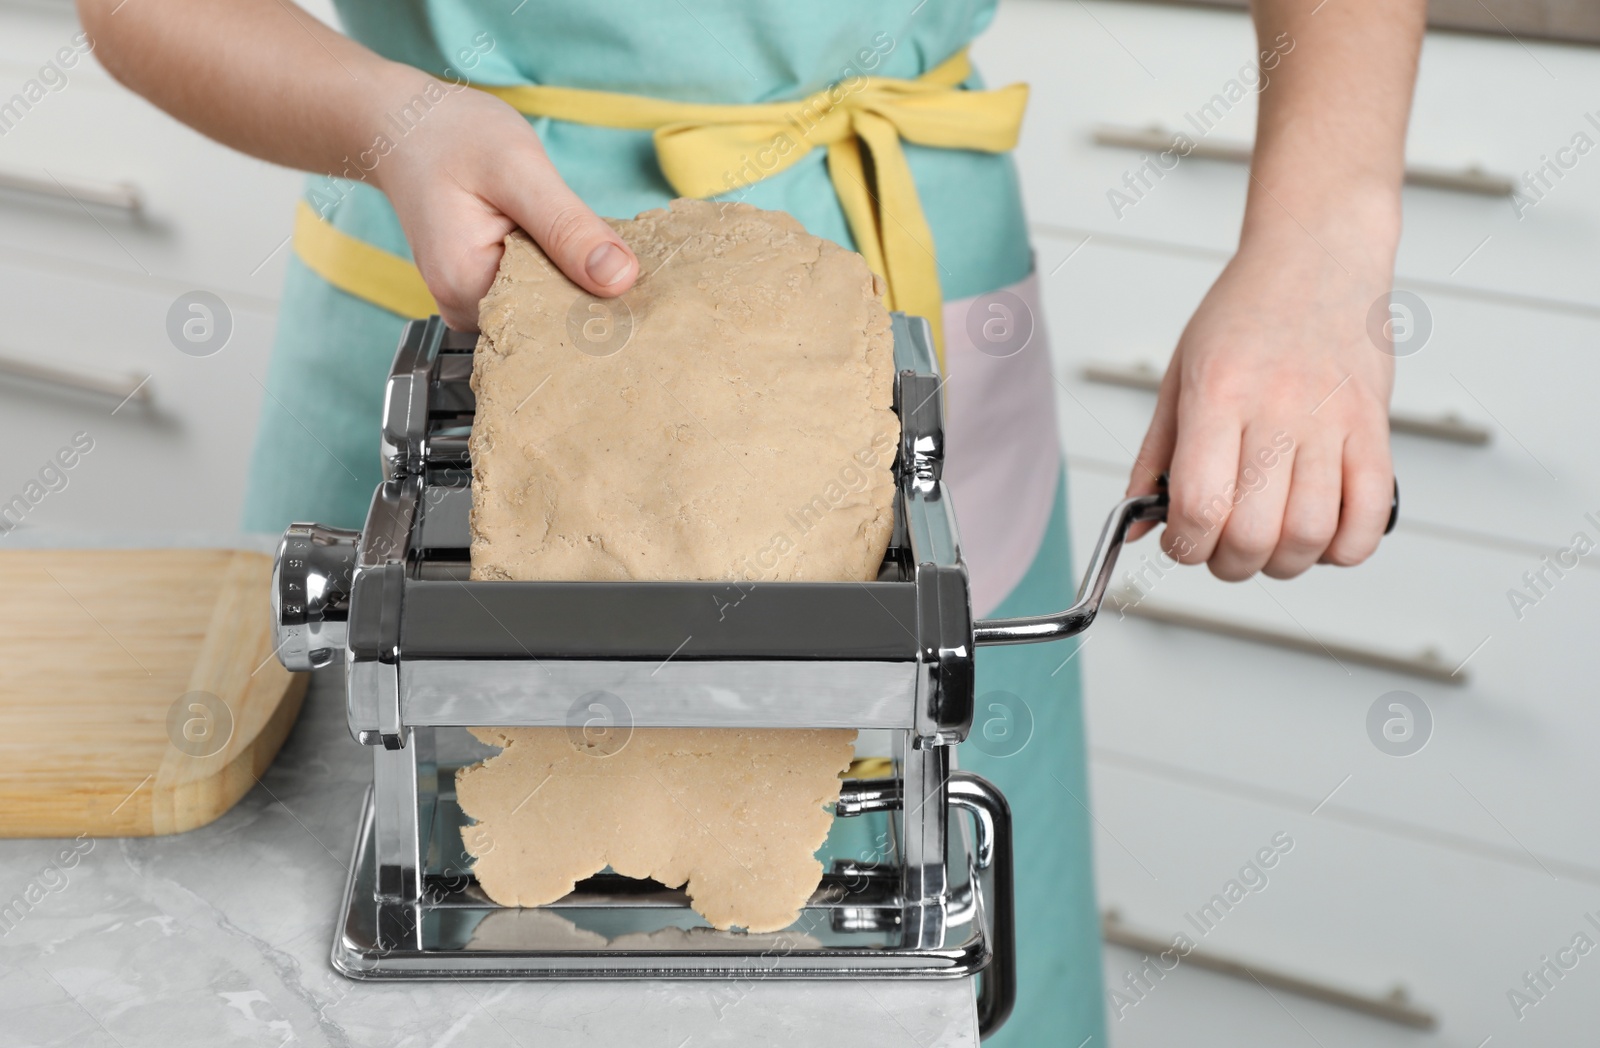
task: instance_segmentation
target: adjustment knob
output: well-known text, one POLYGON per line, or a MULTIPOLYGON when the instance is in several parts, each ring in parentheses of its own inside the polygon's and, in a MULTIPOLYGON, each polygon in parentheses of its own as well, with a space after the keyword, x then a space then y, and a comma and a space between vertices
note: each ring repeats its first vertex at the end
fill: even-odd
POLYGON ((275 559, 271 591, 275 643, 279 660, 290 671, 310 671, 341 659, 346 642, 351 592, 358 554, 359 531, 327 527, 312 523, 295 523, 286 529, 275 559))

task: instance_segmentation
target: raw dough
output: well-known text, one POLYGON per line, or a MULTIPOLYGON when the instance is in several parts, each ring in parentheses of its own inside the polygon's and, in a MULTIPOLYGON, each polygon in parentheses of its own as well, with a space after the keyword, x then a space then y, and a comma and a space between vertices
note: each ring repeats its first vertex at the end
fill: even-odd
POLYGON ((893 340, 880 283, 857 254, 808 234, 792 216, 742 205, 681 200, 613 226, 640 257, 642 278, 619 300, 596 299, 569 282, 522 232, 510 234, 499 272, 480 309, 481 336, 474 357, 472 577, 478 579, 617 580, 869 580, 876 577, 893 526, 891 466, 900 433, 892 404, 893 340))
MULTIPOLYGON (((892 411, 893 337, 879 282, 858 255, 808 234, 792 216, 753 208, 683 200, 613 225, 640 258, 644 276, 621 300, 597 300, 570 283, 523 233, 510 235, 499 273, 482 305, 474 369, 472 578, 493 580, 870 580, 876 577, 892 530, 897 419, 892 411)), ((561 729, 477 729, 476 733, 505 752, 457 774, 460 807, 478 823, 463 832, 479 882, 491 899, 508 906, 550 903, 602 868, 687 888, 696 910, 717 928, 781 929, 793 921, 821 878, 815 854, 827 835, 840 778, 852 756, 853 731, 637 729, 616 754, 561 729)))
POLYGON ((482 741, 504 748, 501 754, 456 773, 457 798, 463 810, 479 821, 462 831, 480 885, 493 901, 509 906, 537 906, 560 899, 581 879, 610 866, 616 873, 685 887, 697 912, 716 928, 742 927, 754 932, 776 931, 791 925, 819 882, 822 869, 814 855, 828 835, 833 816, 823 806, 837 800, 840 778, 853 757, 854 730, 636 729, 618 739, 616 728, 585 733, 561 728, 485 728, 472 731, 482 741))

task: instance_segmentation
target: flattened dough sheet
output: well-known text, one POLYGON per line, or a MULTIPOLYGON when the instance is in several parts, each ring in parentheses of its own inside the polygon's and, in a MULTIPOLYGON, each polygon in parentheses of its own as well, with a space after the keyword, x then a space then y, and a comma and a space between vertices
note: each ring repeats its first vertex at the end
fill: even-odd
POLYGON ((685 887, 697 910, 714 927, 766 932, 788 927, 818 884, 823 869, 814 855, 827 836, 833 817, 823 806, 837 799, 840 778, 853 757, 853 730, 634 729, 623 745, 583 746, 580 728, 474 729, 481 741, 504 748, 501 754, 457 774, 457 796, 462 809, 480 820, 463 832, 480 886, 502 905, 542 905, 568 894, 579 880, 609 866, 617 873, 685 887))
MULTIPOLYGON (((600 300, 573 286, 521 232, 508 237, 501 269, 481 308, 474 372, 472 578, 487 580, 872 580, 893 530, 891 467, 900 433, 892 402, 892 335, 880 283, 858 255, 809 234, 790 216, 743 206, 676 200, 671 207, 612 224, 640 258, 642 278, 622 300, 600 300)), ((714 927, 769 931, 790 925, 821 878, 815 853, 827 836, 840 779, 852 756, 853 730, 640 729, 601 745, 577 728, 483 728, 474 732, 504 752, 457 774, 458 800, 476 823, 463 833, 479 882, 495 902, 524 907, 552 902, 601 869, 686 887, 695 907, 714 927)))

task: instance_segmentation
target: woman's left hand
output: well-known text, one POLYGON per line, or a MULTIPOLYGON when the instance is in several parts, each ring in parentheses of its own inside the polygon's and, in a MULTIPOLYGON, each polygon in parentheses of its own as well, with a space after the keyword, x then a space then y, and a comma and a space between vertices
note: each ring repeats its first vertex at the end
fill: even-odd
POLYGON ((1388 440, 1388 406, 1395 362, 1386 337, 1376 342, 1369 333, 1369 312, 1390 290, 1392 241, 1381 234, 1366 241, 1378 249, 1363 251, 1361 240, 1326 246, 1304 229, 1289 226, 1246 240, 1208 293, 1178 342, 1160 389, 1156 411, 1133 470, 1128 494, 1153 492, 1162 472, 1169 472, 1170 507, 1161 545, 1181 563, 1205 563, 1218 578, 1240 581, 1259 571, 1280 579, 1295 576, 1318 562, 1353 566, 1375 551, 1390 513, 1393 480, 1388 440))
POLYGON ((1170 472, 1170 507, 1162 545, 1179 562, 1204 563, 1220 578, 1239 581, 1258 571, 1286 579, 1319 562, 1353 566, 1373 554, 1387 524, 1393 491, 1387 410, 1394 370, 1387 302, 1400 230, 1406 125, 1426 15, 1426 0, 1348 0, 1311 9, 1299 0, 1252 0, 1251 9, 1261 56, 1256 129, 1240 247, 1182 333, 1161 387, 1156 412, 1132 472, 1129 494, 1153 492, 1163 471, 1170 472))

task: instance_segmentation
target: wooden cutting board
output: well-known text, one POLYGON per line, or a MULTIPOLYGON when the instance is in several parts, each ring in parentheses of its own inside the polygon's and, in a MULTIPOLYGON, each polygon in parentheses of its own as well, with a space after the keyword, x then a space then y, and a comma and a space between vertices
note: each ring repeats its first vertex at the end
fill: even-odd
POLYGON ((0 552, 0 837, 144 836, 176 833, 207 824, 228 810, 266 770, 298 714, 309 676, 287 672, 272 654, 269 599, 271 557, 235 550, 164 549, 160 550, 24 550, 0 552))

